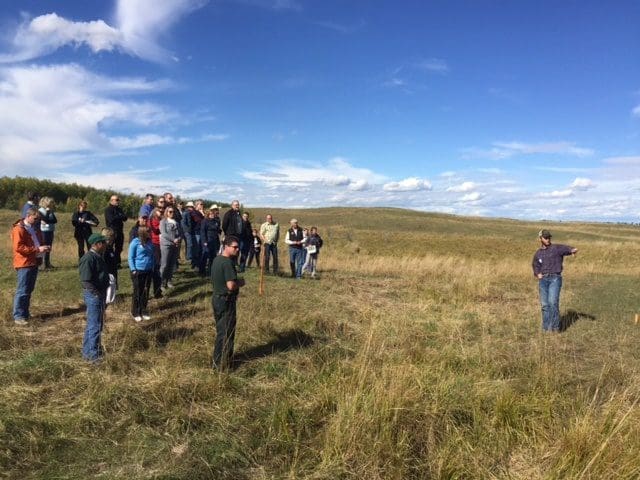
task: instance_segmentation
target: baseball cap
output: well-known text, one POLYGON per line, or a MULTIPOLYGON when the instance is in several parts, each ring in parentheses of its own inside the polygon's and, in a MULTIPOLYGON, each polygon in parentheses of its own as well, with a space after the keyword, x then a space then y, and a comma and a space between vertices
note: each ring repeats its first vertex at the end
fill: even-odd
POLYGON ((544 238, 551 238, 552 236, 549 230, 545 229, 542 230, 541 229, 538 235, 538 236, 544 238))
POLYGON ((90 246, 91 245, 92 245, 99 242, 104 242, 108 239, 106 237, 102 235, 97 233, 92 233, 87 240, 90 246))

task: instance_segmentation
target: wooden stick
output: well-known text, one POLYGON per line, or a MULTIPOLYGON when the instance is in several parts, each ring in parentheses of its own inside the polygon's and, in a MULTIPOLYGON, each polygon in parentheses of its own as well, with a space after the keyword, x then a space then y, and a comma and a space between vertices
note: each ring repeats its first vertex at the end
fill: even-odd
POLYGON ((637 325, 640 321, 640 314, 635 314, 635 322, 637 325))
POLYGON ((259 290, 259 294, 260 296, 264 295, 264 274, 265 264, 264 266, 265 249, 261 247, 260 260, 260 271, 259 290))

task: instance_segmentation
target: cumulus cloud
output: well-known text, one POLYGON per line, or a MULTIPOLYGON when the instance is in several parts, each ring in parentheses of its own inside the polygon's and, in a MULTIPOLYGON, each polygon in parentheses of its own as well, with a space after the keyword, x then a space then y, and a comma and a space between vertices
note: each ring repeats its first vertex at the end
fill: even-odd
POLYGON ((364 191, 369 189, 370 188, 370 184, 365 180, 357 180, 352 182, 351 182, 348 187, 350 191, 364 191))
POLYGON ((572 189, 567 189, 563 190, 556 190, 552 191, 549 195, 554 198, 564 198, 569 197, 574 195, 574 193, 572 189))
POLYGON ((571 183, 570 188, 573 190, 581 190, 583 191, 595 188, 595 184, 591 179, 582 177, 578 177, 571 183))
POLYGON ((563 141, 559 142, 539 143, 526 143, 514 141, 512 142, 492 142, 492 148, 488 149, 469 148, 463 151, 463 157, 468 158, 484 158, 496 160, 502 160, 518 156, 539 154, 550 155, 559 155, 572 156, 581 158, 591 156, 595 153, 592 149, 575 146, 575 143, 563 141))
POLYGON ((0 55, 0 62, 4 63, 26 61, 50 54, 58 49, 68 45, 76 47, 85 46, 95 53, 105 51, 110 52, 116 50, 154 62, 166 62, 172 58, 171 53, 159 44, 159 39, 181 18, 206 4, 209 0, 165 0, 161 2, 154 0, 118 0, 116 7, 116 24, 112 26, 102 20, 84 21, 72 21, 59 16, 55 13, 46 14, 24 21, 17 29, 10 42, 11 52, 0 55))
POLYGON ((477 187, 475 183, 470 181, 466 181, 461 184, 453 186, 447 188, 446 191, 459 193, 468 192, 473 190, 477 187))
POLYGON ((271 187, 287 186, 306 187, 321 184, 332 186, 346 186, 352 190, 364 190, 369 183, 378 183, 385 180, 384 176, 375 173, 369 169, 353 167, 345 158, 336 157, 328 161, 327 165, 291 160, 282 160, 269 163, 265 171, 246 171, 241 174, 246 179, 263 183, 271 187))
POLYGON ((158 128, 177 119, 179 114, 156 103, 135 99, 136 95, 162 92, 170 84, 160 81, 150 82, 142 78, 127 78, 113 79, 92 73, 77 65, 62 65, 0 68, 0 165, 4 171, 16 172, 30 166, 41 166, 46 158, 45 167, 54 168, 71 165, 70 156, 104 154, 113 154, 119 150, 193 141, 219 141, 227 137, 223 134, 210 134, 194 139, 162 135, 156 132, 140 132, 127 137, 109 135, 109 128, 126 125, 132 131, 151 128, 158 128), (126 100, 118 99, 123 94, 126 100))
POLYGON ((483 196, 481 193, 477 192, 472 192, 467 194, 460 198, 461 203, 462 202, 474 202, 480 200, 483 196))
POLYGON ((383 185, 383 190, 391 192, 405 192, 412 191, 431 190, 432 186, 428 180, 415 177, 410 177, 403 180, 396 182, 389 182, 383 185))

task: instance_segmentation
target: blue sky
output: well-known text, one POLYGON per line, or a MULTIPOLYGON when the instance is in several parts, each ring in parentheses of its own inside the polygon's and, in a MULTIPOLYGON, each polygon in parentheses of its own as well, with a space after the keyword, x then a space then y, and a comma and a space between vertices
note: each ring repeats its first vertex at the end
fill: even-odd
POLYGON ((139 193, 171 191, 187 199, 202 197, 225 201, 238 198, 247 206, 299 207, 342 206, 393 206, 448 213, 530 219, 636 221, 640 213, 640 2, 559 1, 219 0, 107 0, 99 2, 60 0, 24 0, 0 4, 0 175, 33 176, 139 193))

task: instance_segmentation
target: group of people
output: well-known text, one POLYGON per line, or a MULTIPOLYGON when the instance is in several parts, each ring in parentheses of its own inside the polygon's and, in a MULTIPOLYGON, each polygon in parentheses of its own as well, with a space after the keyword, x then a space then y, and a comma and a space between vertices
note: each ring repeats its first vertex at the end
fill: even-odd
MULTIPOLYGON (((279 225, 269 213, 259 228, 252 228, 248 213, 240 213, 240 202, 235 199, 221 220, 218 205, 213 205, 206 211, 202 200, 187 203, 177 202, 172 194, 168 192, 157 198, 152 194, 147 194, 130 231, 127 258, 133 288, 131 311, 134 321, 149 320, 148 301, 152 293, 157 299, 173 287, 172 279, 179 264, 181 244, 185 243, 185 259, 203 276, 211 276, 214 291, 212 300, 217 334, 213 357, 217 369, 229 363, 232 355, 235 326, 235 302, 239 288, 245 283, 236 274, 250 267, 253 261, 267 273, 279 274, 278 255, 279 225)), ((95 233, 92 228, 100 226, 100 220, 89 210, 87 201, 80 201, 71 219, 78 250, 80 280, 87 312, 87 321, 83 342, 82 355, 88 361, 99 362, 103 355, 100 339, 106 305, 106 292, 110 285, 117 287, 118 270, 122 268, 121 255, 124 248, 124 225, 129 219, 121 207, 118 195, 112 195, 104 212, 106 227, 95 233)), ((19 220, 12 227, 14 266, 18 275, 18 284, 14 300, 13 318, 16 325, 28 325, 30 300, 39 270, 54 268, 50 261, 56 223, 55 202, 49 197, 40 198, 36 193, 30 193, 19 220)), ((323 242, 316 227, 303 230, 293 218, 284 241, 288 245, 291 276, 300 279, 305 272, 316 278, 318 254, 323 242)))
MULTIPOLYGON (((172 281, 178 262, 181 243, 185 242, 185 257, 202 276, 209 274, 213 284, 212 303, 216 325, 216 337, 213 355, 213 368, 224 369, 232 362, 236 323, 236 298, 245 281, 237 276, 255 261, 258 268, 262 259, 265 273, 279 274, 278 251, 280 227, 269 213, 259 229, 252 228, 248 214, 240 212, 240 203, 235 199, 221 220, 218 205, 212 205, 205 213, 203 201, 176 203, 172 193, 165 193, 156 200, 154 195, 147 194, 136 221, 130 232, 127 260, 133 287, 131 314, 136 322, 151 319, 147 308, 152 285, 154 297, 160 297, 173 286, 172 281)), ((100 341, 106 305, 106 294, 110 285, 117 284, 117 272, 121 265, 121 253, 124 247, 124 224, 129 219, 120 206, 118 195, 112 195, 104 212, 107 226, 97 234, 91 230, 101 222, 87 208, 87 202, 82 200, 71 218, 78 246, 79 272, 87 314, 87 320, 82 349, 83 358, 97 363, 104 357, 100 341)), ((13 265, 17 273, 17 284, 13 308, 14 323, 27 326, 30 316, 30 300, 40 268, 51 269, 51 249, 57 222, 54 199, 30 193, 19 220, 12 225, 13 265)), ((535 252, 532 263, 533 273, 538 281, 543 331, 557 332, 561 329, 559 304, 564 256, 577 254, 577 247, 551 243, 551 233, 545 229, 538 233, 540 248, 535 252)), ((302 229, 294 217, 285 235, 292 278, 301 279, 305 271, 315 278, 319 250, 324 245, 316 227, 302 229)))

